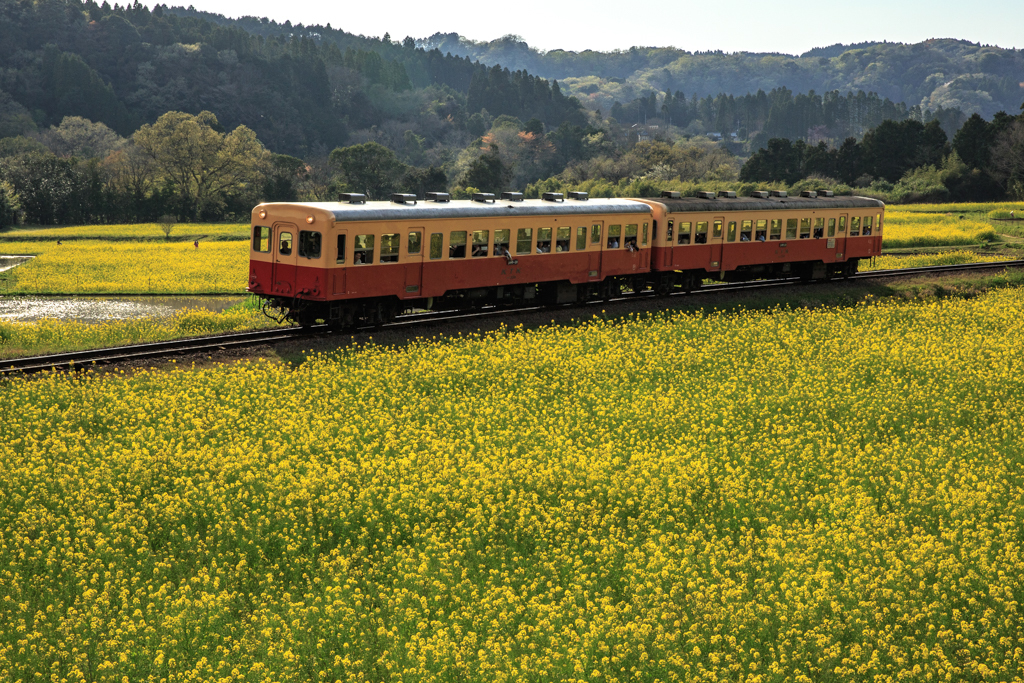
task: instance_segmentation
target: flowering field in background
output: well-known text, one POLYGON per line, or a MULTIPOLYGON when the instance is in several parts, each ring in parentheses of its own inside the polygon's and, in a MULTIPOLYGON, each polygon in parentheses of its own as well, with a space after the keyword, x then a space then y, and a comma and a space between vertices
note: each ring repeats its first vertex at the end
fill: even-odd
POLYGON ((991 202, 989 203, 959 203, 890 205, 888 210, 893 209, 903 212, 926 213, 946 213, 956 216, 968 213, 987 213, 995 211, 1003 211, 1008 212, 1015 209, 1019 212, 1024 209, 1024 205, 1020 202, 991 202))
POLYGON ((954 250, 937 253, 901 255, 885 255, 861 261, 858 268, 860 272, 906 268, 912 268, 930 266, 953 265, 969 263, 979 263, 1004 261, 1009 259, 1003 255, 984 255, 968 250, 954 250))
POLYGON ((996 230, 984 220, 961 219, 957 216, 914 213, 894 210, 886 210, 883 234, 883 248, 931 247, 976 244, 996 239, 996 230))
POLYGON ((196 250, 191 243, 125 242, 86 240, 57 245, 54 241, 5 242, 0 245, 8 254, 40 254, 36 258, 1 275, 8 280, 6 285, 0 284, 0 293, 152 293, 156 294, 243 293, 247 285, 249 252, 247 242, 218 242, 204 243, 196 250))
POLYGON ((592 681, 1021 680, 1024 634, 1024 465, 1024 291, 1013 287, 967 299, 725 314, 678 314, 558 327, 315 356, 296 368, 260 361, 203 369, 9 379, 0 385, 0 665, 8 680, 187 681, 592 681))
MULTIPOLYGON (((14 228, 0 234, 0 254, 4 251, 6 242, 45 239, 58 239, 73 240, 86 238, 97 239, 148 239, 160 241, 166 239, 161 225, 153 223, 139 224, 89 225, 60 227, 24 227, 14 228)), ((216 239, 233 239, 247 241, 249 233, 249 224, 201 224, 181 223, 174 225, 170 234, 170 239, 195 239, 203 236, 216 239)))

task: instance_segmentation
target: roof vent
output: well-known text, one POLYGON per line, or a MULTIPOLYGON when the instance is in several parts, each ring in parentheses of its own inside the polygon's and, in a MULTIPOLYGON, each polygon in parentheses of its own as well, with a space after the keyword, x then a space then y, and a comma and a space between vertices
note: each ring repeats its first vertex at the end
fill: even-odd
POLYGON ((431 201, 439 203, 446 203, 450 201, 450 194, 445 192, 425 192, 425 198, 427 201, 431 201))
POLYGON ((723 198, 736 198, 736 191, 731 191, 719 190, 717 196, 723 198))
POLYGON ((770 190, 770 197, 785 198, 789 197, 787 191, 774 190, 770 190))
POLYGON ((542 200, 544 201, 557 202, 564 201, 563 193, 551 192, 544 192, 542 195, 542 200))
POLYGON ((339 196, 341 201, 346 202, 353 204, 361 204, 366 202, 366 195, 359 193, 341 193, 339 196))
POLYGON ((769 197, 769 193, 766 191, 754 191, 750 193, 750 198, 766 199, 769 197))
POLYGON ((697 198, 708 199, 714 199, 716 195, 711 191, 697 191, 697 198))
POLYGON ((492 193, 474 193, 472 197, 472 201, 476 202, 487 203, 493 203, 495 200, 495 195, 492 193))
POLYGON ((834 197, 834 192, 830 190, 818 190, 816 194, 820 197, 830 197, 828 198, 834 197))
POLYGON ((589 196, 587 192, 579 191, 570 191, 567 198, 579 201, 587 201, 589 196))
POLYGON ((523 201, 524 197, 523 193, 519 192, 501 192, 501 200, 506 201, 504 200, 510 201, 519 202, 523 201))
POLYGON ((415 194, 393 193, 391 196, 391 202, 398 204, 406 204, 408 203, 417 204, 417 197, 415 194))
POLYGON ((804 190, 805 191, 801 191, 801 197, 810 198, 815 198, 817 197, 817 193, 816 191, 804 190))
POLYGON ((681 199, 681 194, 677 191, 662 191, 660 195, 661 198, 676 199, 681 199))

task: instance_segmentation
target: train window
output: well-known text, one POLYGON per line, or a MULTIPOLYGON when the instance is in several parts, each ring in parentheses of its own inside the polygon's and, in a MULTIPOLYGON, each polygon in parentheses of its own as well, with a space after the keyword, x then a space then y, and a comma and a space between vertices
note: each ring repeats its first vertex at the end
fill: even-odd
POLYGON ((567 227, 558 227, 556 235, 556 252, 566 252, 570 250, 571 227, 565 226, 567 227))
POLYGON ((576 246, 576 251, 584 251, 587 246, 587 230, 585 226, 577 227, 576 246))
POLYGON ((489 230, 478 230, 473 232, 472 237, 472 256, 475 257, 487 256, 489 249, 489 230))
POLYGON ((253 228, 253 250, 257 252, 269 252, 270 248, 271 228, 258 226, 253 228))
POLYGON ((292 234, 289 232, 281 232, 279 238, 279 254, 284 255, 290 255, 292 252, 292 234))
POLYGON ((863 221, 863 227, 862 234, 865 236, 870 236, 872 233, 872 216, 866 216, 863 221))
POLYGON ((443 233, 432 233, 430 240, 430 259, 439 259, 442 257, 443 245, 443 233))
POLYGON ((797 228, 798 220, 794 218, 792 219, 787 219, 786 230, 786 239, 796 239, 797 235, 797 228))
MULTIPOLYGON (((648 243, 648 224, 644 222, 643 226, 642 237, 642 243, 645 247, 648 243)), ((654 224, 656 226, 656 220, 654 224)))
POLYGON ((849 235, 852 237, 855 236, 859 236, 860 232, 860 227, 861 217, 851 217, 850 226, 850 231, 849 235))
POLYGON ((713 224, 713 238, 719 238, 722 236, 723 224, 722 220, 716 220, 713 224))
POLYGON ((495 230, 494 254, 498 256, 503 256, 509 253, 509 247, 511 231, 509 229, 495 230))
POLYGON ((743 242, 748 242, 752 240, 753 221, 749 220, 745 220, 741 222, 740 241, 743 242))
POLYGON ((337 237, 337 244, 336 263, 342 264, 345 263, 346 251, 346 234, 339 234, 337 237))
POLYGON ((630 248, 630 250, 635 250, 637 247, 637 224, 627 224, 625 227, 625 234, 623 244, 623 246, 630 248))
POLYGON ((319 259, 321 252, 321 233, 314 231, 299 231, 299 241, 298 239, 299 256, 311 259, 319 259))
POLYGON ((537 241, 537 253, 549 253, 551 250, 551 244, 552 228, 538 228, 537 241))
POLYGON ((420 232, 416 231, 417 232, 409 232, 408 237, 407 250, 409 255, 419 254, 421 250, 421 241, 422 237, 420 232))
POLYGON ((768 221, 765 219, 757 220, 756 227, 756 233, 755 237, 756 241, 760 241, 763 242, 767 240, 768 231, 768 221))
POLYGON ((381 237, 380 263, 391 263, 398 262, 399 258, 400 240, 400 236, 397 232, 392 234, 382 234, 381 237))
POLYGON ((591 244, 599 244, 601 241, 602 226, 599 224, 593 224, 591 230, 591 244))
POLYGON ((827 236, 831 238, 835 236, 836 226, 836 218, 828 218, 828 229, 827 236))
POLYGON ((730 221, 728 225, 727 236, 727 242, 735 242, 736 238, 736 222, 730 221))
POLYGON ((692 224, 689 222, 680 222, 679 227, 677 241, 679 245, 689 244, 692 224))
POLYGON ((843 234, 846 230, 847 216, 840 216, 839 221, 839 232, 843 234))
POLYGON ((668 244, 671 244, 672 238, 673 238, 674 220, 668 220, 667 226, 666 237, 668 244))
POLYGON ((876 214, 875 219, 875 224, 877 233, 881 235, 882 225, 882 218, 881 214, 876 214))
POLYGON ((607 248, 618 248, 620 245, 621 229, 621 225, 610 225, 608 231, 607 248))
POLYGON ((533 232, 533 228, 520 228, 517 232, 517 254, 528 254, 532 252, 533 232))
POLYGON ((365 234, 355 236, 354 249, 354 255, 353 260, 354 264, 369 264, 373 262, 373 258, 375 242, 375 236, 371 234, 365 234))
POLYGON ((450 231, 449 250, 449 258, 464 258, 466 255, 467 231, 450 231))
POLYGON ((704 244, 707 242, 708 222, 697 222, 696 227, 696 231, 694 239, 694 244, 704 244))
POLYGON ((820 238, 824 236, 824 218, 815 218, 813 236, 815 238, 820 238))
POLYGON ((782 236, 782 219, 771 219, 770 230, 770 240, 780 240, 782 236))
POLYGON ((811 218, 800 218, 800 239, 805 239, 810 238, 811 234, 811 218))

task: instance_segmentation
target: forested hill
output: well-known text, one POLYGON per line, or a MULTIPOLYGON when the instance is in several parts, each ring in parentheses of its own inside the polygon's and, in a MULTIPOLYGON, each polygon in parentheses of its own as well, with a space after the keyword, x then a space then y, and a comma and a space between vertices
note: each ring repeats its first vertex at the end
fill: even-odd
POLYGON ((927 109, 959 109, 969 116, 977 112, 988 119, 1000 110, 1016 111, 1024 94, 1024 51, 948 39, 931 40, 915 44, 881 42, 820 47, 799 55, 713 52, 693 53, 674 48, 635 47, 628 50, 607 52, 554 50, 542 53, 512 34, 490 42, 476 42, 454 34, 438 34, 416 41, 420 45, 491 64, 500 63, 511 69, 524 69, 539 76, 556 79, 572 93, 607 111, 615 99, 624 104, 651 91, 679 91, 700 97, 722 93, 737 95, 784 86, 795 92, 859 91, 876 92, 880 97, 927 109))
POLYGON ((356 131, 374 130, 374 137, 387 142, 390 128, 416 131, 415 144, 427 148, 464 129, 470 114, 485 109, 493 116, 505 114, 527 120, 535 117, 552 128, 564 123, 585 124, 585 116, 578 102, 561 94, 557 84, 524 73, 488 67, 467 59, 384 39, 363 38, 330 28, 281 25, 258 19, 234 21, 215 15, 157 5, 151 10, 139 4, 120 6, 77 0, 3 0, 0 4, 0 138, 30 133, 58 123, 66 116, 79 116, 105 124, 124 136, 168 111, 212 111, 226 130, 243 124, 254 130, 265 145, 275 152, 302 154, 346 144, 356 131))

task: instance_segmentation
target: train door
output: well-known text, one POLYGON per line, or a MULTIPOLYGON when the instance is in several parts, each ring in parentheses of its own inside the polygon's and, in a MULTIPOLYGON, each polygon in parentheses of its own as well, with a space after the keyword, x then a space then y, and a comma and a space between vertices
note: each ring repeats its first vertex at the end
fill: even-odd
POLYGON ((589 243, 587 247, 589 256, 588 280, 593 281, 598 281, 603 278, 602 267, 602 263, 604 228, 604 222, 592 221, 590 229, 589 243))
POLYGON ((273 251, 273 259, 272 290, 274 294, 286 296, 294 296, 297 271, 297 240, 298 230, 293 224, 275 223, 273 227, 273 235, 276 241, 273 251))
POLYGON ((710 249, 710 262, 708 265, 708 270, 721 270, 723 263, 724 224, 725 225, 724 217, 714 217, 711 228, 711 233, 709 241, 710 249))
POLYGON ((422 280, 424 249, 423 243, 424 227, 415 227, 407 229, 406 240, 406 253, 407 261, 405 265, 405 296, 411 298, 420 296, 422 280))
POLYGON ((335 237, 334 263, 338 266, 330 269, 333 276, 333 293, 338 295, 347 293, 347 267, 351 256, 349 251, 351 248, 346 230, 339 230, 335 237))
POLYGON ((844 261, 846 258, 846 239, 848 234, 849 222, 848 214, 840 214, 838 221, 837 233, 835 240, 835 257, 836 261, 844 261))

